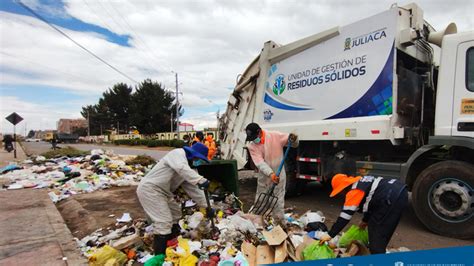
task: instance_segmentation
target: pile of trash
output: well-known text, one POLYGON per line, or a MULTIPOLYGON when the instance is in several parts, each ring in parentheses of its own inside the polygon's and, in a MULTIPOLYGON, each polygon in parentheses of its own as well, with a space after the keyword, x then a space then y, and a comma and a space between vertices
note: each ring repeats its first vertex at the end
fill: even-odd
POLYGON ((168 241, 165 255, 153 256, 152 244, 153 240, 153 228, 149 221, 141 219, 132 219, 127 213, 113 226, 106 229, 102 228, 83 238, 76 240, 84 256, 88 258, 90 265, 102 265, 106 263, 116 263, 120 265, 136 265, 143 262, 146 266, 192 265, 209 266, 237 265, 242 266, 343 257, 370 254, 367 247, 368 241, 368 235, 366 230, 362 230, 357 226, 353 226, 341 236, 337 236, 327 243, 320 243, 319 239, 327 230, 323 213, 309 211, 300 216, 291 209, 285 210, 285 220, 277 222, 271 218, 242 212, 241 203, 233 194, 226 193, 222 195, 222 190, 218 185, 214 185, 215 189, 211 193, 211 204, 216 214, 213 218, 214 228, 210 219, 206 217, 206 210, 197 207, 195 203, 184 194, 178 192, 176 196, 182 203, 182 218, 179 222, 180 233, 178 237, 168 241))
POLYGON ((20 165, 12 164, 0 169, 0 189, 6 189, 10 190, 14 189, 31 188, 39 189, 46 188, 50 189, 49 195, 51 199, 55 203, 72 195, 117 186, 124 186, 137 185, 146 172, 151 168, 151 165, 147 167, 138 164, 130 165, 126 163, 135 156, 122 156, 116 155, 109 151, 104 152, 102 149, 91 150, 90 155, 75 157, 64 156, 59 158, 47 159, 43 156, 39 156, 23 161, 20 165))

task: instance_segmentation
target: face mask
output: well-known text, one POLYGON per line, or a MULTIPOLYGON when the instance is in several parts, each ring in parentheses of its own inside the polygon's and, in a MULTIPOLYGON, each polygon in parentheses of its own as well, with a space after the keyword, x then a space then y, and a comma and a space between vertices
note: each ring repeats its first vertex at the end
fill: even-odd
POLYGON ((197 167, 203 164, 203 160, 200 159, 198 160, 193 161, 193 166, 196 167, 197 167))
POLYGON ((252 141, 256 144, 259 144, 261 141, 260 137, 257 137, 257 138, 252 141))

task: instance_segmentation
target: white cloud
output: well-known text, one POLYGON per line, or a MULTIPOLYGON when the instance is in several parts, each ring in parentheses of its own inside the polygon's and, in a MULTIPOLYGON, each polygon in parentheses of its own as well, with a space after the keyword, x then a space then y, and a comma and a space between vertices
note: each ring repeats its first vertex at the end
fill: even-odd
POLYGON ((80 118, 76 110, 70 110, 65 106, 61 106, 57 104, 53 106, 49 105, 45 105, 24 101, 16 97, 6 96, 1 96, 0 101, 1 133, 13 133, 13 125, 3 118, 15 112, 25 119, 17 125, 17 133, 24 134, 25 125, 28 130, 33 128, 36 129, 56 129, 56 123, 59 119, 64 117, 73 118, 80 118))
POLYGON ((194 129, 197 130, 203 130, 204 128, 211 127, 216 127, 217 123, 216 113, 214 112, 207 112, 209 113, 204 113, 199 115, 191 116, 187 118, 181 120, 180 123, 189 123, 194 125, 194 129))
MULTIPOLYGON (((66 2, 66 15, 107 29, 114 33, 131 36, 130 47, 124 47, 107 41, 105 37, 96 33, 63 30, 76 40, 137 81, 147 78, 160 82, 170 89, 174 89, 175 83, 173 71, 179 72, 179 80, 184 96, 185 117, 195 120, 202 118, 194 115, 211 106, 207 99, 211 99, 221 106, 225 104, 237 77, 258 54, 266 41, 271 40, 284 44, 338 25, 345 25, 388 9, 393 0, 373 1, 366 0, 356 1, 335 0, 313 1, 247 1, 241 0, 229 1, 207 0, 200 1, 182 0, 148 1, 124 0, 72 0, 66 2)), ((0 77, 1 84, 40 85, 57 87, 87 95, 92 94, 98 95, 117 82, 132 83, 95 59, 45 24, 35 18, 0 12, 1 51, 11 55, 0 54, 0 65, 29 75, 20 75, 11 70, 0 77)), ((474 28, 472 13, 474 2, 467 0, 422 0, 417 2, 424 11, 425 18, 438 30, 443 29, 451 21, 457 21, 459 32, 474 28)), ((34 9, 56 14, 57 10, 41 6, 37 0, 28 0, 27 4, 34 9)), ((212 122, 214 114, 203 115, 202 121, 212 122)), ((70 110, 71 113, 78 114, 80 110, 70 110)))

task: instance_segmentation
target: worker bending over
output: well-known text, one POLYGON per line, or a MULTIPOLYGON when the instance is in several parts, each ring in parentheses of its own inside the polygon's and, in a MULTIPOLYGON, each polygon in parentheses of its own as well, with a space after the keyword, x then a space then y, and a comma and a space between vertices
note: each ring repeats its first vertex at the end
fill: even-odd
POLYGON ((363 212, 363 218, 359 226, 362 230, 368 226, 369 244, 369 250, 373 254, 385 253, 388 244, 400 220, 403 211, 407 205, 408 201, 408 194, 406 185, 395 179, 369 176, 359 176, 355 177, 338 174, 333 177, 331 183, 333 190, 329 197, 335 196, 344 190, 348 190, 345 196, 345 202, 341 213, 329 232, 330 233, 320 239, 324 241, 328 241, 339 233, 347 224, 351 219, 353 214, 357 211, 363 212))
POLYGON ((275 219, 283 219, 284 215, 284 202, 286 179, 285 168, 282 169, 279 178, 276 174, 278 168, 283 158, 283 149, 288 143, 290 138, 292 147, 298 147, 297 135, 293 134, 262 130, 258 124, 254 123, 249 123, 246 128, 247 141, 251 141, 247 146, 252 159, 259 172, 258 175, 256 197, 256 201, 260 193, 265 193, 273 183, 277 184, 274 190, 274 194, 278 199, 277 203, 272 213, 275 219))
POLYGON ((197 143, 190 147, 185 146, 181 149, 175 149, 171 151, 156 164, 152 169, 141 181, 137 189, 138 198, 144 210, 153 223, 153 230, 154 234, 153 249, 155 254, 165 254, 167 241, 179 235, 180 231, 178 222, 182 215, 181 206, 174 198, 174 192, 181 186, 184 191, 196 202, 198 206, 203 208, 207 206, 204 193, 201 189, 207 188, 209 184, 208 180, 198 174, 192 167, 196 167, 207 161, 208 149, 203 143, 197 143))

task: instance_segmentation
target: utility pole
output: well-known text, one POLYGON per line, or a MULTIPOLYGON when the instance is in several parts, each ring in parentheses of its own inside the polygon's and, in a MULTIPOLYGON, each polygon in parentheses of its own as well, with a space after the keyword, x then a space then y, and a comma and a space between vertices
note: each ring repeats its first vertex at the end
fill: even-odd
POLYGON ((117 135, 119 135, 119 121, 117 121, 117 135))
POLYGON ((87 114, 88 128, 88 137, 90 137, 90 114, 88 109, 87 114))
POLYGON ((180 138, 179 139, 180 134, 179 117, 179 98, 178 81, 178 73, 175 73, 176 85, 176 109, 177 129, 177 134, 179 140, 180 138))
POLYGON ((170 126, 171 124, 171 131, 169 132, 173 132, 173 115, 171 112, 170 126))

